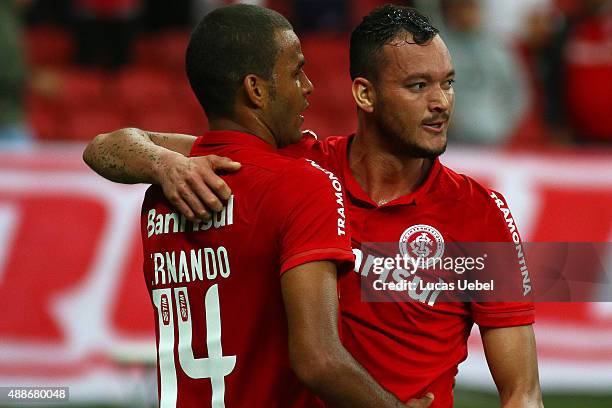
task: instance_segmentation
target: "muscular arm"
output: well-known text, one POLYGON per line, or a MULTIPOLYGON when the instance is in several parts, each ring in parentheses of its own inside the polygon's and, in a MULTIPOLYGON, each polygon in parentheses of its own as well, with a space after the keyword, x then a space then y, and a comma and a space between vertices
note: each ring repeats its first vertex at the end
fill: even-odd
POLYGON ((480 328, 484 349, 489 367, 499 393, 502 407, 507 408, 536 408, 543 407, 538 372, 535 338, 532 325, 501 328, 480 328))
POLYGON ((160 179, 169 160, 179 160, 188 156, 196 137, 186 135, 173 135, 149 132, 133 128, 125 128, 97 136, 89 143, 84 152, 83 159, 92 169, 102 176, 112 181, 129 184, 138 183, 155 183, 160 179))
POLYGON ((133 128, 127 128, 96 136, 88 145, 83 154, 84 161, 96 172, 103 177, 115 182, 131 184, 136 183, 149 183, 161 186, 166 197, 179 211, 192 221, 198 218, 208 219, 210 215, 208 208, 219 212, 222 208, 221 200, 229 199, 232 191, 214 171, 235 171, 240 168, 240 164, 219 156, 187 157, 196 138, 190 135, 155 133, 133 128))
POLYGON ((379 385, 353 358, 341 344, 338 333, 338 301, 335 264, 329 262, 312 262, 294 268, 286 272, 281 279, 281 287, 287 315, 289 334, 289 353, 292 367, 298 378, 320 397, 334 406, 343 407, 428 407, 434 397, 427 397, 421 400, 412 400, 406 406, 379 385))

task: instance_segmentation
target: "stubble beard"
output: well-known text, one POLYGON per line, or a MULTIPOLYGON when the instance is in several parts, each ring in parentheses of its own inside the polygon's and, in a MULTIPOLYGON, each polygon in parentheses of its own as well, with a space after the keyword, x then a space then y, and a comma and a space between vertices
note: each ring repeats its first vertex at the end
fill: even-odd
POLYGON ((395 128, 382 118, 378 118, 377 121, 380 134, 388 143, 392 152, 397 155, 413 159, 425 159, 434 160, 446 152, 447 143, 446 140, 442 147, 435 149, 425 147, 419 144, 412 135, 408 134, 404 129, 395 128))
MULTIPOLYGON (((302 137, 301 131, 302 125, 298 123, 296 127, 293 127, 293 122, 291 127, 288 126, 289 124, 287 120, 275 120, 274 122, 278 129, 274 132, 277 145, 278 148, 286 147, 301 141, 302 137)), ((280 105, 285 105, 279 99, 276 90, 276 86, 273 82, 269 89, 270 97, 270 101, 275 104, 279 111, 283 111, 283 106, 277 106, 280 105)))

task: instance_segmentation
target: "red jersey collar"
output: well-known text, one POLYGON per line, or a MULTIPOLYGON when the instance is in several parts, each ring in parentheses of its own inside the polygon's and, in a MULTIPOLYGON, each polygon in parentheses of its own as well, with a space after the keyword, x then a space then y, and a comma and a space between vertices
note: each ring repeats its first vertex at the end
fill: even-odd
POLYGON ((345 145, 340 149, 342 161, 341 165, 342 167, 344 182, 344 186, 347 192, 354 198, 371 206, 380 208, 398 205, 412 205, 421 202, 427 192, 436 179, 442 168, 442 166, 438 158, 436 158, 425 180, 416 190, 409 194, 397 198, 380 206, 373 201, 362 188, 355 178, 351 171, 349 163, 349 147, 355 135, 353 134, 346 138, 345 145))
POLYGON ((201 137, 199 137, 194 145, 202 146, 221 145, 239 145, 252 147, 275 152, 276 148, 254 134, 237 131, 223 130, 206 131, 201 137))

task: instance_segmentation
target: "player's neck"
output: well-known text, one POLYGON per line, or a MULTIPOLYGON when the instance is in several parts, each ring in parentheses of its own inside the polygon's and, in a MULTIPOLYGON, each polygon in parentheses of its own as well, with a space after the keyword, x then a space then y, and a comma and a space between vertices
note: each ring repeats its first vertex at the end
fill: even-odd
POLYGON ((360 128, 350 147, 349 154, 349 164, 352 174, 363 189, 374 202, 381 205, 413 192, 424 182, 433 164, 431 160, 420 158, 401 157, 395 152, 377 142, 380 138, 364 136, 360 128))
POLYGON ((276 141, 267 127, 257 121, 223 118, 216 118, 212 119, 209 119, 209 129, 215 131, 235 131, 252 134, 258 137, 267 143, 275 147, 278 147, 276 141))

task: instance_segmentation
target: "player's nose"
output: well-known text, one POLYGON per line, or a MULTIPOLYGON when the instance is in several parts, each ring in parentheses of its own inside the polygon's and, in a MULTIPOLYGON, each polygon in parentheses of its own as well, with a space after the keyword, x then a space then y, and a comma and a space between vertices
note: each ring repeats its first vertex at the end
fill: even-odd
POLYGON ((430 112, 446 112, 450 110, 451 105, 451 101, 449 96, 446 91, 440 88, 433 91, 428 105, 430 112))
POLYGON ((304 74, 304 78, 302 82, 302 87, 304 95, 309 95, 313 92, 314 88, 314 86, 313 84, 305 73, 304 74))

